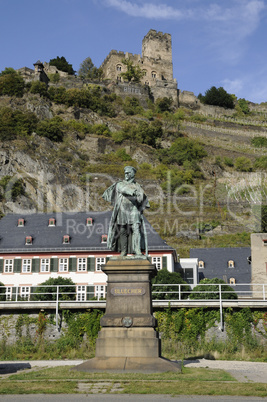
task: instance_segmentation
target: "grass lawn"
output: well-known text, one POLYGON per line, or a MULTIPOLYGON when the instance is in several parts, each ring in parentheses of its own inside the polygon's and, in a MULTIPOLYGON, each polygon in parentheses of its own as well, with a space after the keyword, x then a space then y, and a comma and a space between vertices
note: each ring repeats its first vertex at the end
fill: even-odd
POLYGON ((0 383, 0 394, 26 394, 43 393, 47 394, 68 393, 89 393, 94 391, 99 388, 99 392, 112 393, 185 395, 223 395, 256 396, 263 397, 267 396, 267 384, 255 383, 239 383, 229 374, 222 370, 213 370, 205 368, 183 368, 181 373, 142 374, 128 373, 119 374, 111 373, 88 373, 75 371, 71 370, 71 365, 62 367, 35 369, 34 370, 11 375, 7 377, 3 376, 0 383))

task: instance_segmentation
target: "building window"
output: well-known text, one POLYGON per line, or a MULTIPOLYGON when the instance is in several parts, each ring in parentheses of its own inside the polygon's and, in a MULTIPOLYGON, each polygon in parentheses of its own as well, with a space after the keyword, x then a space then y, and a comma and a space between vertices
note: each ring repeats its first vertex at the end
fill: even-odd
POLYGON ((87 270, 86 258, 78 258, 77 261, 77 271, 80 272, 86 272, 87 270))
POLYGON ((234 268, 235 266, 234 261, 233 260, 229 260, 228 263, 228 268, 234 268))
POLYGON ((230 278, 229 281, 230 286, 231 285, 235 285, 236 283, 236 282, 235 278, 230 278))
POLYGON ((96 300, 104 299, 105 297, 105 285, 96 285, 95 288, 95 297, 98 299, 96 300))
POLYGON ((20 218, 19 220, 18 218, 18 227, 24 227, 24 219, 20 218))
POLYGON ((152 257, 152 264, 154 264, 156 266, 157 270, 161 270, 162 268, 162 258, 160 257, 152 257))
POLYGON ((50 270, 50 262, 48 258, 42 258, 41 260, 40 271, 43 272, 49 272, 50 270))
POLYGON ((117 77, 117 82, 122 82, 122 77, 120 76, 117 77))
POLYGON ((30 296, 30 287, 28 286, 22 286, 20 289, 20 296, 22 299, 29 300, 30 296))
POLYGON ((31 259, 23 259, 22 262, 22 273, 30 273, 31 271, 31 259))
POLYGON ((266 246, 267 246, 267 239, 263 239, 263 245, 266 246))
POLYGON ((156 77, 156 72, 154 71, 152 71, 151 75, 154 80, 156 77))
POLYGON ((55 222, 56 222, 54 218, 50 218, 49 221, 49 226, 53 226, 51 227, 55 226, 55 222))
POLYGON ((93 223, 93 219, 89 217, 89 218, 86 219, 86 224, 87 226, 91 226, 93 223))
POLYGON ((105 265, 105 258, 103 257, 97 257, 96 260, 96 271, 101 271, 101 268, 104 263, 105 265))
POLYGON ((143 76, 146 76, 147 75, 147 71, 145 70, 143 70, 143 76))
POLYGON ((14 260, 12 259, 6 259, 4 265, 4 273, 11 273, 13 272, 13 268, 14 260))
POLYGON ((69 244, 70 242, 70 236, 68 235, 64 235, 63 238, 63 244, 69 244))
POLYGON ((26 236, 26 239, 25 244, 28 245, 32 245, 32 236, 26 236))
POLYGON ((79 301, 85 301, 86 299, 86 286, 84 285, 78 285, 77 287, 76 300, 79 301))
POLYGON ((12 287, 9 287, 9 286, 5 288, 5 291, 6 301, 8 301, 12 300, 12 287))
POLYGON ((198 264, 198 268, 204 268, 204 264, 205 265, 203 260, 199 260, 198 264))
POLYGON ((106 235, 102 235, 101 238, 101 243, 107 243, 107 238, 109 237, 105 234, 106 235))
POLYGON ((68 258, 60 258, 59 261, 59 272, 68 272, 68 258))
POLYGON ((122 66, 121 65, 117 65, 116 68, 117 71, 122 71, 122 66))

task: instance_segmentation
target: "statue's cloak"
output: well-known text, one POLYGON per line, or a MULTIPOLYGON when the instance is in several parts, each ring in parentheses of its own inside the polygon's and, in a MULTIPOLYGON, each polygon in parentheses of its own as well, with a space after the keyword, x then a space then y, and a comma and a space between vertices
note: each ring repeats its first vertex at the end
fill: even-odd
MULTIPOLYGON (((113 251, 121 252, 119 237, 119 232, 118 228, 117 219, 121 204, 123 200, 124 195, 117 191, 117 186, 124 183, 123 181, 119 181, 110 186, 108 189, 106 189, 102 196, 102 198, 113 205, 113 210, 109 226, 107 245, 108 248, 113 251)), ((146 235, 145 224, 143 216, 143 211, 145 208, 149 208, 149 203, 147 197, 138 183, 135 183, 138 188, 143 194, 142 201, 138 203, 138 211, 140 212, 140 216, 141 246, 141 250, 146 251, 147 255, 147 240, 146 235)), ((132 244, 131 237, 131 232, 129 235, 128 244, 130 245, 132 244)), ((131 254, 132 250, 128 248, 128 252, 131 254)))

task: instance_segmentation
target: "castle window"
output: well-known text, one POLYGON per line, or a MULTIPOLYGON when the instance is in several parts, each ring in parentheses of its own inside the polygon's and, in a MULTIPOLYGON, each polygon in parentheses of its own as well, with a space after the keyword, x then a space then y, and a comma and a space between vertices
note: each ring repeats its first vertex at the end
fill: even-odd
POLYGON ((156 266, 157 270, 163 269, 162 268, 162 258, 160 257, 152 257, 152 264, 154 264, 156 266))
POLYGON ((117 82, 121 82, 122 80, 121 76, 118 76, 117 78, 117 82))
POLYGON ((90 217, 89 216, 86 220, 86 224, 87 226, 91 226, 93 223, 93 219, 90 217))
POLYGON ((234 268, 235 266, 234 261, 233 260, 229 260, 228 263, 228 268, 234 268))
POLYGON ((55 219, 54 218, 50 218, 49 221, 49 226, 55 226, 55 219))
POLYGON ((64 235, 63 238, 63 244, 70 244, 70 236, 68 235, 64 235))
POLYGON ((43 272, 49 272, 50 270, 50 263, 48 258, 42 258, 41 261, 40 271, 43 272))
POLYGON ((148 75, 147 74, 147 71, 145 70, 142 71, 144 76, 148 75))
POLYGON ((19 218, 21 219, 18 219, 18 227, 24 227, 24 224, 25 222, 23 218, 19 218))
POLYGON ((23 259, 22 262, 22 273, 30 273, 31 271, 31 259, 23 259))
POLYGON ((101 243, 107 243, 107 237, 109 237, 105 234, 101 236, 101 243))
POLYGON ((122 66, 121 65, 117 65, 116 68, 117 71, 122 71, 122 66))
POLYGON ((198 264, 198 268, 204 268, 204 264, 205 265, 203 260, 199 260, 198 264))
POLYGON ((59 261, 59 272, 68 272, 68 258, 60 258, 59 261))
POLYGON ((85 301, 86 299, 86 286, 84 285, 78 285, 76 289, 76 300, 79 301, 85 301))
POLYGON ((236 282, 235 278, 230 278, 229 281, 230 286, 231 285, 235 285, 236 283, 236 282))
POLYGON ((4 265, 4 273, 12 273, 13 271, 14 260, 12 259, 6 259, 4 265))
POLYGON ((156 77, 157 76, 155 71, 152 71, 151 75, 154 80, 156 77))
POLYGON ((32 236, 26 236, 26 239, 25 244, 28 245, 32 245, 32 236))
POLYGON ((86 258, 78 258, 77 263, 77 271, 80 272, 86 272, 87 268, 86 265, 86 258))
POLYGON ((103 269, 101 269, 103 264, 105 264, 105 258, 103 257, 97 257, 96 260, 96 271, 100 271, 103 269))

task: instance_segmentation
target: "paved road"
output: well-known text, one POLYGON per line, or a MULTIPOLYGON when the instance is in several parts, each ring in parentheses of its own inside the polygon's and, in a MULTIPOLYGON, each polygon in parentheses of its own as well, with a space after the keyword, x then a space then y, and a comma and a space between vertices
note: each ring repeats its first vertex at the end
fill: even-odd
POLYGON ((0 402, 77 402, 141 402, 190 402, 260 402, 266 402, 267 398, 251 397, 218 396, 180 396, 175 397, 162 395, 130 395, 126 394, 122 395, 79 395, 75 394, 71 395, 44 395, 37 394, 35 395, 12 395, 0 396, 0 402))

